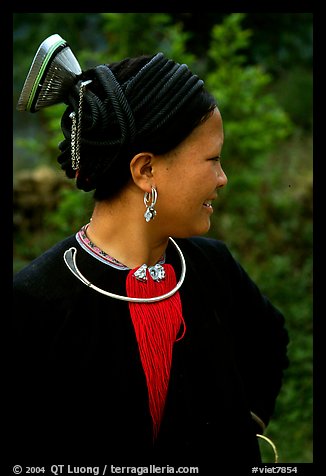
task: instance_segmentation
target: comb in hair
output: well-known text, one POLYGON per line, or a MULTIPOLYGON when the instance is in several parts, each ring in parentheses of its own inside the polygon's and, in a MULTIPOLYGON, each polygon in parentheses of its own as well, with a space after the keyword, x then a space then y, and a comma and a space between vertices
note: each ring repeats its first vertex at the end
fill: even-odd
POLYGON ((39 47, 34 57, 19 98, 17 105, 17 110, 21 111, 36 112, 40 109, 59 103, 64 102, 68 90, 76 80, 76 77, 82 73, 79 63, 65 40, 59 34, 53 34, 43 41, 39 47))

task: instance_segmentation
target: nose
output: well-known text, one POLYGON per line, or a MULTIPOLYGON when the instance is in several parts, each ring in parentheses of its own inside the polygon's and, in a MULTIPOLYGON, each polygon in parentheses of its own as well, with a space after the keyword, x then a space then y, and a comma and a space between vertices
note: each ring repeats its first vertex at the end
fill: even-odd
POLYGON ((222 188, 227 185, 228 181, 228 179, 222 167, 220 167, 220 169, 217 173, 217 181, 218 183, 217 188, 222 188))

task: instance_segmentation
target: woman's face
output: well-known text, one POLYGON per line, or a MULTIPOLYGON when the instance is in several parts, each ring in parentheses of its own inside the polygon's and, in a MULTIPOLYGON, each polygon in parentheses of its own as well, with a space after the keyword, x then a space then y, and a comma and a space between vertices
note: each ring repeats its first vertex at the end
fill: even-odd
POLYGON ((156 160, 153 165, 154 179, 158 194, 158 198, 156 206, 157 214, 155 221, 161 232, 168 236, 181 237, 205 234, 210 229, 210 221, 213 210, 212 201, 216 199, 218 190, 227 184, 227 178, 221 166, 220 157, 224 138, 222 120, 219 110, 215 109, 212 115, 192 132, 182 143, 169 153, 162 156, 156 156, 156 160))

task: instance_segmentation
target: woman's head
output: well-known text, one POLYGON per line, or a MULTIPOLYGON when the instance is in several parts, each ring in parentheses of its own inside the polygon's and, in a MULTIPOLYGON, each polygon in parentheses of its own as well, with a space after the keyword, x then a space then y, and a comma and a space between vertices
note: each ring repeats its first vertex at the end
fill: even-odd
POLYGON ((77 187, 86 191, 94 190, 94 196, 97 201, 115 196, 130 181, 130 162, 135 154, 146 151, 161 155, 170 151, 182 142, 210 113, 216 105, 214 99, 205 89, 202 80, 192 73, 186 65, 181 65, 165 57, 161 52, 156 55, 124 59, 123 61, 95 67, 82 73, 76 86, 72 89, 67 101, 68 106, 62 118, 62 128, 65 139, 59 146, 62 152, 58 160, 68 177, 73 178, 77 174, 77 187), (73 144, 79 143, 80 157, 77 173, 72 166, 72 122, 71 112, 75 113, 77 124, 82 111, 80 137, 73 138, 73 144), (81 84, 88 80, 92 81, 81 88, 81 84))
MULTIPOLYGON (((227 179, 221 164, 221 156, 224 139, 223 124, 219 110, 215 108, 213 112, 209 114, 208 118, 198 126, 176 147, 172 151, 162 155, 140 154, 132 159, 131 167, 134 183, 142 190, 150 191, 150 186, 157 190, 158 198, 155 208, 157 216, 153 222, 152 228, 158 230, 164 236, 172 236, 182 238, 206 233, 210 227, 213 210, 212 202, 218 197, 220 189, 227 185, 227 179)), ((136 194, 134 202, 138 199, 136 194)))

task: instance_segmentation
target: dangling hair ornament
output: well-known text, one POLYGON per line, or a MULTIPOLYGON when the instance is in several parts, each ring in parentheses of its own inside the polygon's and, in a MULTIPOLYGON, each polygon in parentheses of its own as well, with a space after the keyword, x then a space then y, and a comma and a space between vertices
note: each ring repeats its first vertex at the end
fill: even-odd
MULTIPOLYGON (((39 47, 35 55, 26 79, 16 108, 20 111, 36 112, 40 109, 60 103, 64 103, 71 88, 75 83, 82 72, 81 68, 76 58, 65 40, 59 34, 53 34, 43 41, 39 47)), ((91 82, 91 79, 80 83, 77 119, 75 111, 69 115, 72 120, 71 143, 72 167, 78 176, 80 157, 80 144, 81 128, 82 106, 85 86, 91 82)))
POLYGON ((81 82, 79 92, 78 115, 78 122, 77 124, 76 114, 73 110, 69 116, 72 120, 71 143, 72 169, 76 171, 76 177, 78 174, 80 158, 80 143, 81 129, 82 107, 84 94, 84 90, 87 85, 93 81, 88 80, 87 81, 81 82))
POLYGON ((71 86, 76 83, 76 79, 82 72, 81 68, 76 58, 72 52, 66 41, 57 34, 53 34, 43 41, 39 47, 35 55, 25 81, 17 106, 18 111, 37 112, 39 109, 60 103, 64 103, 71 86))
POLYGON ((145 192, 144 197, 144 203, 146 207, 146 211, 145 211, 144 215, 146 222, 148 222, 153 219, 156 215, 157 213, 155 209, 155 205, 157 201, 157 191, 155 187, 151 187, 151 192, 145 192))

